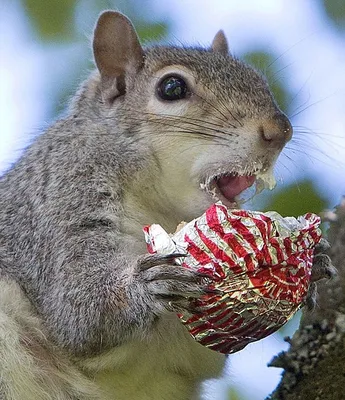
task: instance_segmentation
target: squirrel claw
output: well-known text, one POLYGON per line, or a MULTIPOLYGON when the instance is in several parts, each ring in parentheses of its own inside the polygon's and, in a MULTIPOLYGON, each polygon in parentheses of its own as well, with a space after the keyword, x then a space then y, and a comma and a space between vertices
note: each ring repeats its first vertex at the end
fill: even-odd
POLYGON ((337 269, 333 266, 331 258, 325 253, 330 247, 329 243, 326 239, 322 238, 315 248, 315 252, 311 274, 310 283, 305 303, 308 309, 308 310, 312 311, 316 306, 317 294, 317 286, 316 282, 320 280, 325 278, 330 279, 337 275, 337 269))
POLYGON ((321 253, 315 255, 314 260, 311 276, 311 282, 315 282, 325 278, 329 279, 334 277, 337 273, 337 271, 335 267, 334 267, 330 258, 327 254, 321 253))

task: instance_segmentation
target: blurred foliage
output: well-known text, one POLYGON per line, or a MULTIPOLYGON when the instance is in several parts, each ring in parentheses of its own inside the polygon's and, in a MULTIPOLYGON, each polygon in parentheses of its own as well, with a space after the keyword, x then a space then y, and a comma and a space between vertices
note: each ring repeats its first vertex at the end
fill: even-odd
POLYGON ((312 181, 308 180, 304 180, 293 185, 286 186, 274 195, 272 197, 269 203, 265 207, 265 211, 273 210, 284 216, 298 216, 310 212, 318 214, 326 208, 328 203, 326 199, 322 198, 316 190, 312 181))
POLYGON ((235 389, 236 388, 230 388, 230 389, 228 393, 228 400, 241 400, 241 397, 240 397, 235 389))
POLYGON ((341 29, 345 29, 345 1, 343 0, 320 0, 320 2, 326 14, 336 27, 341 29))
MULTIPOLYGON (((22 0, 26 12, 33 24, 37 32, 40 39, 46 41, 75 41, 77 38, 76 34, 74 14, 78 0, 51 0, 47 1, 33 0, 22 0)), ((148 22, 143 13, 138 14, 138 8, 134 6, 136 2, 132 0, 118 4, 114 1, 95 0, 90 2, 98 14, 105 9, 118 9, 120 5, 123 10, 133 22, 140 38, 143 42, 150 41, 157 41, 163 39, 166 35, 168 30, 168 26, 166 22, 148 22)), ((84 0, 79 0, 80 5, 84 0)), ((87 7, 87 2, 83 2, 87 7)))
POLYGON ((23 0, 23 4, 26 12, 34 24, 38 34, 38 36, 44 40, 50 41, 52 40, 61 41, 72 40, 74 33, 74 22, 73 20, 75 7, 77 0, 51 0, 47 1, 33 0, 23 0))
POLYGON ((289 114, 289 108, 292 102, 292 96, 291 92, 285 84, 283 79, 279 75, 285 68, 281 61, 281 57, 262 51, 255 51, 247 53, 243 55, 244 60, 261 72, 265 75, 276 100, 280 108, 287 114, 289 114))
POLYGON ((135 24, 137 32, 139 37, 142 42, 155 41, 159 41, 161 40, 167 35, 168 31, 168 27, 166 23, 143 23, 143 21, 138 22, 140 23, 135 24))

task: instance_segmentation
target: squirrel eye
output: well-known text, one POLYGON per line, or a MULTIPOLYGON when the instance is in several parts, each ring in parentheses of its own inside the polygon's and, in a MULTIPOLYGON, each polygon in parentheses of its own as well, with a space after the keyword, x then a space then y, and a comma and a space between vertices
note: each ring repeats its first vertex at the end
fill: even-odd
POLYGON ((165 100, 177 100, 185 98, 187 94, 188 90, 186 82, 182 78, 175 76, 170 76, 163 79, 160 83, 157 89, 158 96, 165 100))

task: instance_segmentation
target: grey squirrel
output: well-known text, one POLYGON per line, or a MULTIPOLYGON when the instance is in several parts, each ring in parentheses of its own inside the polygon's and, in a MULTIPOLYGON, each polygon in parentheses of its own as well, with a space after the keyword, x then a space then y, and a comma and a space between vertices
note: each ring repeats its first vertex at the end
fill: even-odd
MULTIPOLYGON (((195 343, 174 313, 191 305, 190 299, 207 292, 203 276, 173 264, 175 256, 147 255, 142 229, 145 224, 158 223, 171 233, 179 223, 200 216, 214 201, 214 195, 230 206, 235 205, 235 196, 255 181, 255 176, 271 168, 286 142, 291 138, 292 128, 288 119, 278 108, 264 78, 253 69, 230 55, 226 39, 222 31, 216 35, 210 49, 155 46, 143 49, 130 21, 120 13, 108 11, 101 14, 95 29, 93 47, 97 69, 82 85, 70 107, 68 115, 55 123, 29 146, 22 157, 0 180, 0 400, 143 400, 198 399, 201 381, 221 375, 226 357, 195 343)), ((321 252, 316 258, 315 268, 320 276, 329 275, 332 268, 329 258, 321 252)))

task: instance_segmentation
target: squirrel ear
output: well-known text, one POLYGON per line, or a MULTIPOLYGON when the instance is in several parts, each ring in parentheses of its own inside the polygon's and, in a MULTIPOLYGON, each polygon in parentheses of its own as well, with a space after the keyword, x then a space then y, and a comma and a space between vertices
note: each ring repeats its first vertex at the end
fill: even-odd
POLYGON ((127 17, 120 13, 111 11, 106 11, 99 16, 94 33, 93 46, 94 57, 97 67, 100 72, 103 86, 107 86, 116 80, 116 84, 117 94, 113 93, 112 97, 125 93, 125 77, 127 73, 134 73, 142 67, 144 60, 144 53, 139 41, 137 34, 131 22, 127 17))
POLYGON ((229 49, 227 40, 223 30, 219 30, 215 36, 212 43, 211 50, 214 52, 218 52, 224 55, 228 55, 229 53, 229 49))

